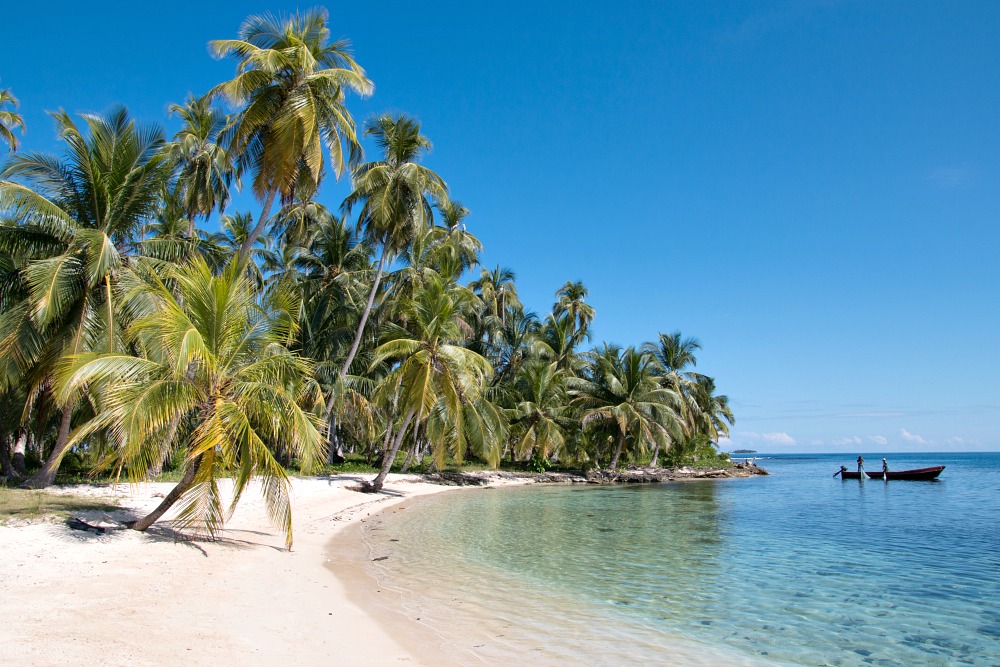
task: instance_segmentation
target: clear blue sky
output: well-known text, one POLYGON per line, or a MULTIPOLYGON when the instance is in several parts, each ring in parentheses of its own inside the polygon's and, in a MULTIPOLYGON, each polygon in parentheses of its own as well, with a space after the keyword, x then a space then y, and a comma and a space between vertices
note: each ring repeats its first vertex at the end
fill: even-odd
MULTIPOLYGON (((332 32, 353 40, 356 56, 377 85, 374 98, 350 103, 356 118, 387 109, 418 115, 436 147, 427 160, 473 213, 469 227, 487 246, 484 261, 514 268, 525 303, 544 314, 565 279, 584 280, 596 310, 595 337, 632 345, 677 328, 703 342, 698 369, 715 376, 737 411, 733 443, 765 451, 867 451, 999 449, 1000 231, 1000 2, 807 2, 765 2, 329 3, 332 32)), ((295 10, 297 4, 270 2, 32 3, 3 8, 5 36, 0 52, 0 84, 19 95, 29 128, 25 150, 53 150, 56 144, 45 109, 101 111, 120 101, 141 119, 177 126, 165 116, 167 106, 233 75, 233 63, 211 60, 205 42, 233 36, 248 13, 295 10)), ((319 198, 336 207, 347 186, 330 181, 319 198)))

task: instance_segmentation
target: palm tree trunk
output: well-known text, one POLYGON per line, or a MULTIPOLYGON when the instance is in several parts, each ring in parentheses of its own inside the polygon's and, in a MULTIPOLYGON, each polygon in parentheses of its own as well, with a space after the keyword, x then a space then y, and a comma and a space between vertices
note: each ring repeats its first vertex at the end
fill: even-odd
POLYGON ((412 462, 416 451, 419 447, 419 442, 415 440, 411 447, 409 448, 408 452, 401 469, 400 472, 404 474, 407 473, 412 462))
POLYGON ((653 455, 650 463, 650 467, 654 468, 657 466, 659 451, 659 442, 654 447, 653 455))
POLYGON ((346 460, 343 451, 343 444, 337 432, 337 418, 334 414, 331 418, 328 426, 329 430, 327 460, 328 464, 342 463, 346 460))
POLYGON ((277 189, 272 189, 268 194, 263 206, 259 219, 255 227, 241 246, 239 253, 239 263, 245 263, 250 256, 254 244, 263 232, 270 215, 270 211, 277 193, 277 189))
POLYGON ((414 431, 413 443, 408 452, 401 469, 401 473, 405 473, 407 472, 416 452, 421 448, 421 441, 420 437, 421 433, 419 422, 414 431))
POLYGON ((410 409, 396 434, 391 447, 389 451, 385 452, 384 459, 380 472, 372 482, 368 484, 366 490, 370 492, 379 492, 382 488, 385 480, 394 461, 402 442, 404 436, 415 413, 415 409, 410 409))
POLYGON ((57 440, 44 466, 21 485, 24 488, 39 489, 44 488, 52 484, 62 459, 68 449, 70 425, 72 414, 72 406, 64 409, 58 432, 57 440))
POLYGON ((625 435, 623 431, 619 435, 616 449, 610 464, 610 468, 613 470, 617 469, 619 459, 624 447, 625 443, 625 435))
POLYGON ((198 456, 188 468, 180 481, 168 494, 160 504, 149 514, 133 523, 130 527, 135 530, 144 531, 163 516, 192 485, 203 460, 203 456, 198 456))
POLYGON ((10 454, 10 441, 9 434, 0 434, 0 477, 7 478, 14 476, 14 471, 11 463, 10 454))
POLYGON ((387 252, 384 245, 378 263, 376 275, 363 313, 351 347, 340 372, 341 377, 346 376, 357 352, 361 338, 375 298, 382 274, 387 252))
POLYGON ((22 477, 26 475, 26 466, 25 459, 28 436, 26 430, 19 430, 17 439, 14 442, 12 449, 12 466, 14 471, 17 476, 22 477))

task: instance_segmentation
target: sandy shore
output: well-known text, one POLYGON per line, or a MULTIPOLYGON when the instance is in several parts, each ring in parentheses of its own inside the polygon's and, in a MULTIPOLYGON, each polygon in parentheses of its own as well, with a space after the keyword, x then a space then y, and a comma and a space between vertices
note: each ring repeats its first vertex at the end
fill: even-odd
MULTIPOLYGON (((351 476, 294 480, 294 551, 284 551, 282 536, 269 525, 258 495, 248 490, 219 542, 178 540, 165 526, 146 533, 111 529, 104 535, 71 530, 62 522, 0 527, 0 643, 4 662, 28 665, 77 665, 250 664, 420 665, 453 663, 455 656, 415 654, 403 646, 418 646, 404 617, 375 620, 359 607, 356 594, 348 596, 341 581, 366 577, 356 559, 366 557, 358 540, 334 540, 339 532, 384 509, 419 496, 456 488, 426 483, 413 476, 391 475, 382 495, 372 496, 349 490, 359 479, 351 476)), ((119 520, 154 508, 172 484, 145 484, 138 487, 73 487, 59 492, 117 497, 123 509, 110 514, 119 520)), ((102 521, 102 512, 78 514, 91 524, 102 521)), ((365 608, 391 609, 390 604, 365 608)))

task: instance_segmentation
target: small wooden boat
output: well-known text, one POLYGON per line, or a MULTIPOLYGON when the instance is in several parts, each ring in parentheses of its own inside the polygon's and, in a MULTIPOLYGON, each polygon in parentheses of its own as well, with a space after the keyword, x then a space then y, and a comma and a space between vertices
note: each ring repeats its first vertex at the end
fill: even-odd
POLYGON ((937 478, 945 468, 944 466, 931 467, 901 471, 875 472, 866 472, 869 478, 874 479, 901 480, 931 480, 937 478))

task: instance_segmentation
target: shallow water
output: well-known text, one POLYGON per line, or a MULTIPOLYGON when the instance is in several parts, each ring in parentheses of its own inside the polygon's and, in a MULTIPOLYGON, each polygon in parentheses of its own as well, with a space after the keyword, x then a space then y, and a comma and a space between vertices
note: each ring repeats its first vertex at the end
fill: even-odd
POLYGON ((407 610, 429 628, 429 641, 472 649, 488 664, 621 664, 626 661, 650 664, 925 665, 1000 665, 1000 454, 921 454, 890 457, 893 469, 947 464, 939 482, 843 481, 830 475, 854 457, 829 455, 777 456, 757 461, 773 473, 767 477, 640 486, 592 487, 551 486, 472 491, 429 498, 371 524, 366 538, 375 554, 391 556, 376 564, 383 584, 404 590, 407 610))

